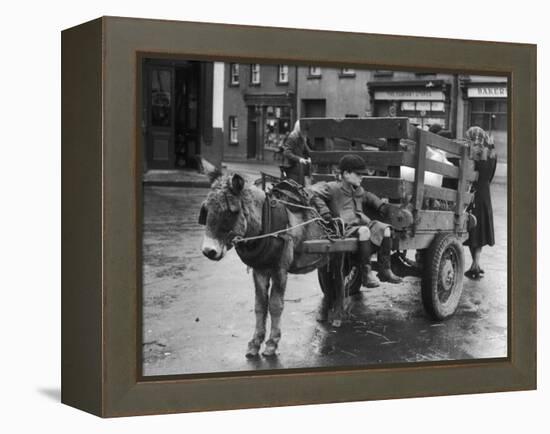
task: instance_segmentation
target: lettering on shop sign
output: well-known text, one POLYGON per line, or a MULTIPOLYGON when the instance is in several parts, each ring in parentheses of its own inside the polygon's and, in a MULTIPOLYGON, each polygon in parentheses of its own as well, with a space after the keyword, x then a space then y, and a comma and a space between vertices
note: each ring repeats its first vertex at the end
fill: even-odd
POLYGON ((375 99, 378 100, 443 100, 445 99, 443 91, 429 90, 391 90, 387 91, 375 91, 375 99))
POLYGON ((507 98, 507 86, 501 86, 499 87, 472 87, 468 88, 468 97, 471 98, 507 98))

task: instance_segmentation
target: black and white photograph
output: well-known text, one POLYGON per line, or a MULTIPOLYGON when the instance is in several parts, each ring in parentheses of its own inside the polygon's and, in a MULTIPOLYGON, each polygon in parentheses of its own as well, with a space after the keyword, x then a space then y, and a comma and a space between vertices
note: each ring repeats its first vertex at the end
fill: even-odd
POLYGON ((430 362, 449 362, 508 357, 507 214, 508 83, 507 76, 485 76, 459 72, 384 70, 285 64, 252 64, 187 60, 167 56, 141 58, 140 130, 142 135, 142 375, 147 377, 251 371, 361 367, 430 362))

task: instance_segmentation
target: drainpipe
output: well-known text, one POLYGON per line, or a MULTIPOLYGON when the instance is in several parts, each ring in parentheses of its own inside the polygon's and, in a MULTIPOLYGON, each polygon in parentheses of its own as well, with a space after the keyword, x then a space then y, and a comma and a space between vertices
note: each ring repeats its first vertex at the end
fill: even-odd
POLYGON ((298 79, 299 75, 298 72, 299 66, 295 64, 295 114, 296 118, 292 124, 301 117, 299 115, 298 98, 298 79))
POLYGON ((457 131, 458 109, 458 74, 453 74, 452 92, 451 117, 451 133, 454 138, 458 137, 457 136, 457 131))

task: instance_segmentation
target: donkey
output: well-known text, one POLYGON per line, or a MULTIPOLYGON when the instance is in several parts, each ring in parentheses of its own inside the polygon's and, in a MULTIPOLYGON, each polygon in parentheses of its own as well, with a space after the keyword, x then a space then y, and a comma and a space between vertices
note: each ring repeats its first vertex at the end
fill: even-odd
MULTIPOLYGON (((256 258, 256 266, 252 267, 255 290, 255 313, 256 321, 254 333, 248 345, 246 356, 250 358, 257 357, 266 336, 266 323, 268 312, 271 320, 270 336, 261 355, 266 357, 275 356, 281 336, 281 320, 288 273, 304 274, 326 265, 328 261, 328 254, 302 253, 301 246, 305 240, 320 239, 326 234, 320 223, 315 221, 298 226, 315 217, 314 210, 292 211, 288 208, 283 208, 288 217, 288 230, 281 241, 282 245, 276 257, 256 258)), ((212 182, 211 189, 202 205, 199 221, 206 226, 202 246, 202 253, 208 258, 215 261, 221 260, 237 241, 236 248, 241 260, 246 263, 245 257, 255 249, 255 242, 238 242, 239 238, 257 237, 262 231, 262 214, 266 195, 264 191, 250 184, 239 174, 221 176, 221 172, 208 173, 212 182)), ((343 315, 343 310, 338 301, 331 301, 325 294, 320 315, 324 320, 330 308, 336 317, 343 315)))

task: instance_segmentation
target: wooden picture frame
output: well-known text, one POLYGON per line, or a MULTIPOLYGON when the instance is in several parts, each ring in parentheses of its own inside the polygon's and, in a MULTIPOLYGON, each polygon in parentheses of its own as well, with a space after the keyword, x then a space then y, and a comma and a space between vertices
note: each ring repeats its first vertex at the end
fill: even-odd
POLYGON ((63 31, 62 36, 62 402, 103 417, 229 409, 536 389, 536 45, 287 29, 108 17, 104 17, 63 31), (509 169, 508 174, 508 357, 504 359, 434 363, 387 365, 351 370, 335 369, 233 374, 211 374, 180 378, 140 378, 139 314, 140 232, 140 161, 138 110, 139 58, 143 53, 200 60, 310 64, 380 69, 456 71, 507 76, 509 97, 508 138, 509 169))

